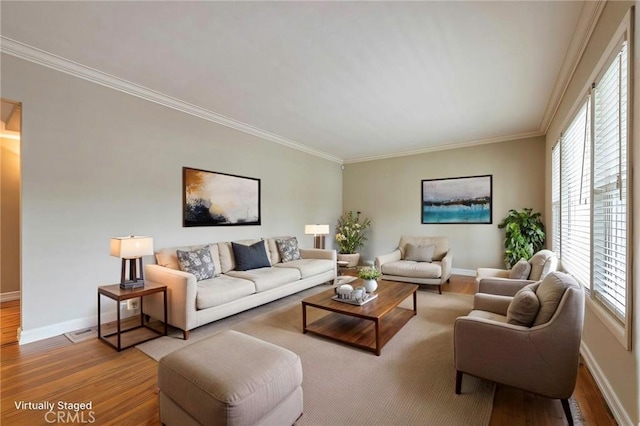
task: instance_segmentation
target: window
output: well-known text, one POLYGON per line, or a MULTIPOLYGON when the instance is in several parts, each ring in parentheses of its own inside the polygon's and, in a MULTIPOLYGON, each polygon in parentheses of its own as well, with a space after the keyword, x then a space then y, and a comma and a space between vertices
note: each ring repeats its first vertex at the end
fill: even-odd
POLYGON ((626 311, 627 255, 627 191, 628 187, 627 154, 627 43, 624 42, 615 58, 601 78, 594 86, 594 153, 593 214, 594 218, 593 235, 593 254, 594 258, 592 291, 597 299, 613 312, 620 322, 624 322, 626 311))
POLYGON ((631 302, 630 263, 630 221, 629 140, 630 123, 629 104, 630 52, 627 26, 623 25, 617 32, 616 41, 609 46, 607 59, 601 61, 582 100, 575 110, 551 154, 552 185, 551 190, 553 239, 551 248, 559 256, 563 268, 585 286, 597 314, 629 350, 631 317, 627 306, 631 302))

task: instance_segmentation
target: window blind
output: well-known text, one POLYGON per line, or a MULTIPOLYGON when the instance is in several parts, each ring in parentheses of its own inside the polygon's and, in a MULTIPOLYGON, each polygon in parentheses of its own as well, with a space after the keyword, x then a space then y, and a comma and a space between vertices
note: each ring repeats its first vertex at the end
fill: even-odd
POLYGON ((627 253, 627 188, 628 182, 627 159, 627 44, 625 41, 610 65, 594 87, 594 138, 593 155, 594 159, 593 194, 593 252, 594 256, 593 275, 593 290, 596 298, 612 311, 619 320, 624 322, 626 311, 627 253))
POLYGON ((590 224, 590 186, 591 182, 590 165, 591 134, 590 127, 590 98, 588 97, 575 116, 561 138, 560 198, 561 260, 563 268, 570 273, 583 285, 590 286, 590 255, 591 251, 590 224))
POLYGON ((560 210, 561 206, 560 201, 560 157, 561 145, 559 141, 552 150, 552 236, 552 251, 559 257, 561 257, 561 246, 560 229, 561 231, 560 223, 561 217, 560 210))

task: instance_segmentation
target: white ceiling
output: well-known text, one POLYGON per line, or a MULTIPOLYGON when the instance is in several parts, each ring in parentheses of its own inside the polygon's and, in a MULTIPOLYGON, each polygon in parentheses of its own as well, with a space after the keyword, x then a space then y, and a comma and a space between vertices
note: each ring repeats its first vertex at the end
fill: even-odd
POLYGON ((82 70, 77 74, 227 125, 339 161, 348 162, 544 134, 567 78, 580 55, 569 55, 583 37, 584 1, 460 2, 16 2, 1 1, 2 51, 62 69, 82 70))

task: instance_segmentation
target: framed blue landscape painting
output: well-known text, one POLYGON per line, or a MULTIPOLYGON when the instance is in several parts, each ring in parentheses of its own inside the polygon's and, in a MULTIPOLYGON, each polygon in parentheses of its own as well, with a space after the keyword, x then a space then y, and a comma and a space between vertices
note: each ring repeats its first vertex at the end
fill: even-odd
POLYGON ((425 180, 421 180, 421 224, 492 224, 492 175, 425 180))

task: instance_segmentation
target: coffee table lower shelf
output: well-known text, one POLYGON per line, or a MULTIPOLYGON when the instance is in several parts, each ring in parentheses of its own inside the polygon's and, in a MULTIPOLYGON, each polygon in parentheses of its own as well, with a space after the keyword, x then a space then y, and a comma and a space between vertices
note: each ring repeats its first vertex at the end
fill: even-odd
MULTIPOLYGON (((395 334, 417 313, 413 310, 400 308, 396 308, 379 320, 361 318, 339 313, 330 313, 308 325, 304 328, 303 333, 310 333, 366 350, 374 353, 379 356, 382 349, 395 334)), ((306 308, 313 307, 307 304, 306 308)))

